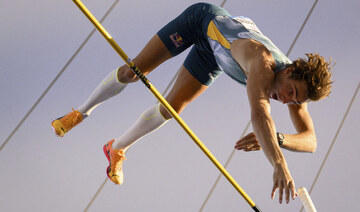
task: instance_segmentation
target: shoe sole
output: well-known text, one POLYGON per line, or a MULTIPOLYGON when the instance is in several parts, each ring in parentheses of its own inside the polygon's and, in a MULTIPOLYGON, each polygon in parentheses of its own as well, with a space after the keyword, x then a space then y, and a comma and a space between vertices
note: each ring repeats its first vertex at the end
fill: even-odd
POLYGON ((109 161, 109 165, 106 170, 106 173, 109 179, 111 180, 110 175, 109 177, 108 171, 110 167, 110 157, 107 150, 106 145, 108 144, 105 144, 103 148, 104 153, 108 160, 109 161))

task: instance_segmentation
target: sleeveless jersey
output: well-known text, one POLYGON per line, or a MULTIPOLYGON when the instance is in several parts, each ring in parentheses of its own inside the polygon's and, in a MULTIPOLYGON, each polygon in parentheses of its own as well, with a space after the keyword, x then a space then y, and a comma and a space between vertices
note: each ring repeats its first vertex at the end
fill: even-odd
POLYGON ((207 37, 217 63, 221 70, 222 70, 228 75, 235 80, 245 85, 246 85, 246 76, 239 66, 236 61, 232 56, 230 49, 230 44, 234 41, 238 39, 252 39, 258 41, 268 49, 274 58, 276 67, 275 66, 274 73, 284 69, 286 65, 291 64, 290 59, 283 54, 272 42, 271 40, 261 33, 261 32, 252 20, 246 17, 240 16, 235 17, 223 16, 216 16, 209 24, 207 31, 207 37))

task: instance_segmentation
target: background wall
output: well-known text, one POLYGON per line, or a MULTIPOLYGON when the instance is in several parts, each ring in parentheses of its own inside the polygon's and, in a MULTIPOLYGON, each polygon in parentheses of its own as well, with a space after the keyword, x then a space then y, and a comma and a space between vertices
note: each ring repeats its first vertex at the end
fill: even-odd
MULTIPOLYGON (((4 142, 60 71, 65 71, 0 152, 0 211, 83 211, 106 178, 107 161, 102 152, 102 146, 111 139, 117 137, 131 125, 144 110, 155 103, 155 99, 141 83, 132 84, 116 98, 110 100, 93 112, 92 116, 61 139, 54 136, 50 125, 51 121, 83 103, 94 88, 108 73, 124 63, 98 32, 94 33, 75 57, 68 63, 76 51, 93 29, 91 24, 71 1, 40 0, 26 1, 0 0, 0 103, 0 146, 4 142)), ((144 138, 129 151, 124 168, 125 183, 120 187, 108 181, 88 211, 120 210, 125 211, 198 211, 218 176, 219 172, 178 125, 174 120, 159 130, 144 138)), ((309 189, 327 152, 359 82, 358 57, 360 30, 360 1, 318 1, 309 20, 290 54, 290 59, 301 57, 308 52, 318 52, 327 58, 332 57, 337 61, 333 72, 334 88, 330 97, 317 103, 309 103, 309 109, 315 123, 319 146, 315 154, 297 153, 283 151, 297 187, 305 186, 309 189)), ((201 96, 184 111, 182 117, 221 163, 225 163, 249 120, 249 109, 245 89, 224 74, 201 96)), ((319 211, 356 211, 360 209, 355 192, 360 189, 360 172, 358 166, 360 100, 357 96, 311 196, 319 211)), ((174 1, 157 0, 149 1, 125 1, 119 0, 102 24, 132 59, 160 28, 194 2, 190 0, 174 1)), ((244 1, 227 0, 223 6, 233 15, 243 15, 252 18, 261 30, 285 53, 289 48, 313 4, 313 0, 294 1, 276 0, 268 1, 264 0, 244 1)), ((300 211, 301 203, 299 198, 289 204, 278 205, 278 200, 270 200, 273 169, 262 152, 236 152, 228 168, 229 172, 263 211, 300 211)), ((203 211, 251 211, 248 205, 229 183, 222 178, 203 211)), ((164 90, 185 58, 186 52, 179 56, 166 62, 150 75, 149 79, 160 92, 164 90)), ((272 114, 278 130, 285 133, 295 133, 285 105, 272 101, 272 114)), ((86 0, 82 1, 97 18, 101 19, 113 4, 113 0, 86 0)), ((211 0, 213 4, 220 5, 223 1, 211 0)))

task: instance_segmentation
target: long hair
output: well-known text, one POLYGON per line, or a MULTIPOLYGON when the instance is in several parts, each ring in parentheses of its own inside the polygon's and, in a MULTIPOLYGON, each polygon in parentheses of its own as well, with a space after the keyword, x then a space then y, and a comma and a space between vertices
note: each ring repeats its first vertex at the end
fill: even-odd
POLYGON ((294 61, 290 66, 295 67, 291 74, 290 78, 297 80, 303 80, 306 82, 308 90, 308 99, 312 101, 317 101, 326 97, 330 94, 332 86, 330 85, 333 83, 331 80, 332 73, 331 72, 332 65, 331 64, 331 57, 328 63, 324 58, 316 53, 314 54, 309 53, 304 55, 306 55, 308 59, 300 58, 294 61))

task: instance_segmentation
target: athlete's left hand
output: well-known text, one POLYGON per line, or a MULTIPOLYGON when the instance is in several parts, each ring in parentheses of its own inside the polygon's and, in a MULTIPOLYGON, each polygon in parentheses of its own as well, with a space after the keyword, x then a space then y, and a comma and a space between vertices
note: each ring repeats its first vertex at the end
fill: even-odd
POLYGON ((254 151, 261 150, 260 144, 259 143, 254 133, 255 132, 252 132, 242 138, 236 142, 235 148, 238 150, 242 150, 246 152, 250 151, 254 151))

